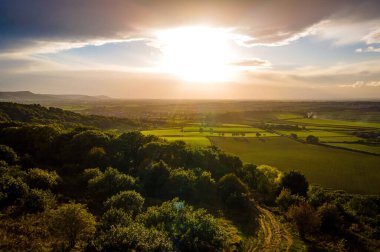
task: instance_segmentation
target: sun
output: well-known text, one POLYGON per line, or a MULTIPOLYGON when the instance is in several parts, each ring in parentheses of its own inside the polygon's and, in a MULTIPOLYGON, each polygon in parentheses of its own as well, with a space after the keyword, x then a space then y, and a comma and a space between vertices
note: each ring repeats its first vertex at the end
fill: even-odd
POLYGON ((164 55, 160 66, 164 71, 172 73, 178 76, 182 79, 191 82, 220 82, 227 81, 232 77, 232 73, 230 63, 233 57, 232 51, 228 44, 229 38, 229 32, 225 29, 205 27, 185 27, 160 31, 156 33, 160 49, 164 55))

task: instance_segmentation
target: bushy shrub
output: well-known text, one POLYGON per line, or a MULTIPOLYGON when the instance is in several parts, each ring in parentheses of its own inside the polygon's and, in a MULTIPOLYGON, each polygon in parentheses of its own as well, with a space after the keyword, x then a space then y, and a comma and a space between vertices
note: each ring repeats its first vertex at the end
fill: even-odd
POLYGON ((117 194, 112 196, 106 200, 104 204, 107 209, 114 208, 120 208, 129 213, 133 215, 137 214, 137 213, 141 212, 145 199, 138 193, 135 191, 122 191, 117 194))
POLYGON ((296 225, 300 234, 301 238, 304 238, 306 233, 311 233, 315 232, 319 229, 321 221, 320 218, 318 214, 308 203, 304 202, 299 205, 291 205, 287 213, 287 217, 293 221, 296 225))
POLYGON ((45 189, 50 189, 57 185, 60 178, 56 172, 54 171, 49 171, 38 168, 31 168, 33 169, 29 169, 27 176, 27 181, 28 185, 32 188, 45 189))
POLYGON ((283 211, 287 211, 290 206, 293 205, 298 205, 306 200, 301 196, 291 194, 290 190, 286 189, 282 189, 279 195, 276 199, 276 203, 280 208, 283 211))
POLYGON ((49 191, 38 189, 32 189, 26 196, 24 201, 24 205, 23 207, 24 211, 31 213, 42 212, 43 212, 52 208, 56 205, 56 199, 54 194, 49 191))
POLYGON ((11 147, 4 145, 0 145, 0 160, 3 160, 9 164, 15 164, 19 159, 16 153, 11 147))

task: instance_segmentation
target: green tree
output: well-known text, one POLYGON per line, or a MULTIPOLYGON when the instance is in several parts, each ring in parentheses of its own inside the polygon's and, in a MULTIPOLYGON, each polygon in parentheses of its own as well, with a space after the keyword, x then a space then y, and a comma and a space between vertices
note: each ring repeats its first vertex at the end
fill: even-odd
POLYGON ((282 189, 279 195, 276 199, 276 203, 280 208, 281 210, 286 211, 287 211, 290 206, 293 205, 298 205, 306 200, 301 196, 291 194, 290 190, 288 189, 282 189))
POLYGON ((95 232, 96 228, 95 229, 96 223, 95 216, 88 212, 85 205, 76 203, 70 203, 62 205, 55 210, 52 210, 49 217, 49 227, 53 235, 60 238, 62 249, 69 251, 77 245, 82 247, 87 240, 92 237, 95 232))
POLYGON ((302 174, 298 172, 294 171, 290 171, 285 173, 281 180, 280 187, 283 188, 289 189, 292 194, 297 194, 302 196, 306 196, 308 190, 309 184, 305 176, 302 174))
POLYGON ((102 216, 98 224, 98 229, 102 231, 108 230, 113 226, 127 226, 133 222, 131 215, 120 208, 111 208, 106 211, 102 216))
POLYGON ((19 177, 15 178, 8 174, 2 174, 4 175, 0 175, 0 209, 4 208, 15 203, 21 199, 28 193, 29 189, 29 188, 25 182, 19 177))
POLYGON ((196 177, 193 171, 189 170, 181 169, 174 169, 170 171, 170 175, 167 181, 165 188, 166 193, 171 197, 179 197, 183 199, 189 200, 193 197, 195 190, 194 186, 195 184, 196 177))
POLYGON ((15 164, 19 159, 16 153, 13 149, 8 146, 4 145, 0 145, 0 160, 3 160, 9 164, 15 164))
POLYGON ((28 193, 25 198, 23 207, 24 211, 31 213, 42 212, 43 212, 52 208, 56 205, 56 199, 54 194, 49 191, 45 190, 37 189, 33 189, 28 192, 28 193))
POLYGON ((96 251, 118 251, 122 252, 127 251, 173 251, 173 247, 171 241, 165 232, 156 230, 155 228, 147 228, 143 225, 139 223, 132 223, 127 226, 113 226, 108 230, 99 234, 93 242, 92 249, 96 251))
POLYGON ((306 142, 312 144, 318 144, 319 142, 319 138, 315 136, 311 135, 310 135, 306 137, 306 142))
POLYGON ((161 161, 153 163, 150 163, 147 165, 140 168, 138 172, 138 175, 140 178, 143 189, 146 194, 146 195, 155 197, 156 196, 162 195, 162 190, 168 179, 170 175, 170 168, 165 162, 161 161))
POLYGON ((236 175, 231 173, 226 175, 219 179, 217 186, 219 195, 224 203, 229 207, 235 209, 247 209, 249 206, 249 191, 247 185, 242 182, 236 175))
POLYGON ((129 213, 133 215, 140 213, 142 209, 145 200, 138 192, 134 191, 122 191, 115 195, 114 195, 106 200, 104 204, 106 208, 110 209, 111 208, 120 208, 129 213))
POLYGON ((173 200, 165 202, 160 206, 149 207, 146 212, 139 215, 137 219, 148 227, 152 227, 161 228, 166 231, 172 241, 174 241, 179 251, 224 251, 233 247, 238 239, 234 239, 227 233, 235 228, 226 223, 222 224, 220 220, 215 218, 203 209, 194 210, 193 207, 187 205, 182 201, 178 201, 178 199, 173 199, 173 200))
POLYGON ((27 181, 28 185, 32 188, 45 189, 50 189, 57 185, 60 178, 56 172, 57 171, 49 171, 38 168, 33 168, 28 170, 27 179, 27 181))
POLYGON ((108 167, 104 172, 93 178, 88 181, 88 189, 89 193, 93 195, 93 197, 97 199, 97 201, 103 201, 107 198, 122 191, 126 191, 129 190, 134 189, 135 185, 135 178, 120 172, 116 168, 108 167))

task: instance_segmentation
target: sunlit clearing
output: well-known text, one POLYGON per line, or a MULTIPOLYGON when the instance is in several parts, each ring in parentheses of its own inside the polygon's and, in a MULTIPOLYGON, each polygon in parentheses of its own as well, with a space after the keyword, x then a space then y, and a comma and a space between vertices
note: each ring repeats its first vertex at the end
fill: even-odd
POLYGON ((186 27, 161 31, 157 33, 158 40, 164 57, 160 67, 166 71, 174 74, 187 81, 194 82, 220 82, 229 80, 232 76, 232 70, 230 64, 234 55, 228 45, 229 34, 226 29, 221 29, 205 27, 186 27))

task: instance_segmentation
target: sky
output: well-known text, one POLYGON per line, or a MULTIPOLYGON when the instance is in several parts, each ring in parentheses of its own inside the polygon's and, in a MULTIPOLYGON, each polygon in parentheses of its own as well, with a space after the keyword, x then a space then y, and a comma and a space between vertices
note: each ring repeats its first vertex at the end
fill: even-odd
POLYGON ((380 0, 233 0, 195 0, 191 1, 177 0, 64 0, 1 0, 0 5, 0 91, 17 91, 26 90, 38 93, 104 95, 117 98, 138 99, 142 98, 163 99, 298 99, 304 100, 380 99, 380 0))

